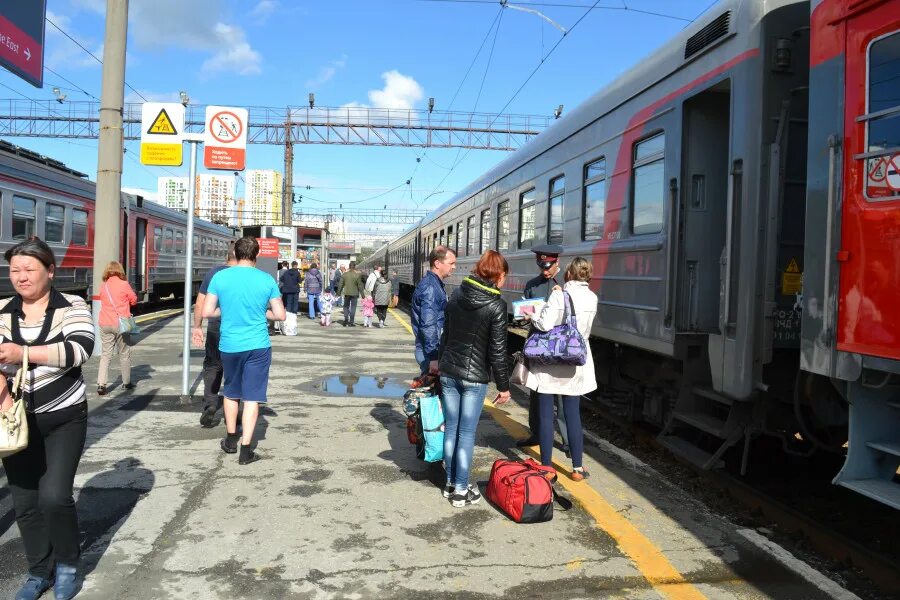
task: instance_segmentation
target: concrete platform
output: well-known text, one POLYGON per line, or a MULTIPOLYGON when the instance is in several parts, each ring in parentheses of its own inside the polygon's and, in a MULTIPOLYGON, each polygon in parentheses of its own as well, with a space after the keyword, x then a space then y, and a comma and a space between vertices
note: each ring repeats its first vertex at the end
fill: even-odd
MULTIPOLYGON (((258 425, 259 451, 265 459, 243 468, 218 448, 225 426, 204 430, 198 425, 199 402, 180 403, 182 319, 169 316, 146 327, 133 351, 137 389, 130 394, 116 387, 103 399, 91 393, 88 441, 75 484, 84 542, 85 599, 304 598, 604 598, 814 599, 855 597, 753 531, 743 530, 711 513, 640 462, 614 448, 587 446, 585 464, 593 476, 582 484, 560 476, 560 494, 575 505, 568 511, 557 509, 552 523, 518 526, 486 502, 457 510, 440 496, 441 472, 417 459, 407 439, 399 394, 416 369, 406 317, 393 312, 387 329, 324 327, 301 316, 299 337, 272 337, 274 354, 269 402, 258 425)), ((478 430, 473 473, 483 483, 495 458, 521 456, 513 444, 527 418, 523 407, 485 409, 478 430)), ((12 597, 27 570, 6 486, 0 492, 0 597, 12 597)), ((202 352, 192 352, 194 395, 203 394, 199 376, 202 352)), ((91 392, 95 389, 97 360, 85 369, 91 392)))

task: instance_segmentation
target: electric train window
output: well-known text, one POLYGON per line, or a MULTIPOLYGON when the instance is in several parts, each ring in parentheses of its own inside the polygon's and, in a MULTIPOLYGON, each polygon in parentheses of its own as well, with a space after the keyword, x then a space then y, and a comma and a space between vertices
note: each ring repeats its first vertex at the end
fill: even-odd
POLYGON ((64 224, 65 208, 60 205, 48 203, 45 206, 45 231, 44 238, 47 243, 61 243, 64 238, 64 224))
POLYGON ((897 186, 891 186, 890 181, 900 170, 900 159, 897 152, 900 147, 900 30, 871 44, 869 49, 868 100, 867 140, 868 140, 867 152, 881 154, 868 160, 866 165, 868 174, 866 195, 875 200, 900 197, 897 186))
POLYGON ((35 226, 35 200, 18 196, 14 196, 12 224, 12 236, 14 240, 23 240, 28 238, 34 234, 35 226))
POLYGON ((445 243, 445 230, 441 230, 440 232, 439 243, 442 247, 445 243))
POLYGON ((564 223, 563 218, 563 204, 565 192, 565 176, 560 176, 550 180, 549 193, 548 220, 548 233, 547 242, 553 244, 562 244, 564 223))
POLYGON ((637 234, 656 233, 662 231, 663 215, 663 205, 665 197, 664 172, 664 152, 665 138, 664 134, 659 134, 636 144, 634 151, 632 221, 632 233, 637 234))
POLYGON ((519 248, 529 248, 533 245, 535 238, 535 189, 533 188, 520 195, 519 206, 519 248))
POLYGON ((170 253, 174 253, 174 232, 170 229, 167 228, 165 231, 165 237, 164 246, 165 252, 170 253))
POLYGON ((175 252, 178 254, 184 254, 185 250, 185 236, 183 231, 176 231, 175 236, 175 252))
POLYGON ((603 239, 606 195, 606 170, 605 157, 585 165, 584 171, 584 199, 583 240, 598 240, 603 239))
POLYGON ((71 243, 77 245, 88 245, 88 215, 86 211, 75 209, 72 210, 72 222, 71 243))
POLYGON ((162 245, 163 231, 161 227, 154 227, 153 234, 153 246, 154 250, 158 252, 162 249, 162 245))
POLYGON ((477 249, 477 241, 476 237, 477 227, 476 221, 474 216, 470 216, 467 221, 467 256, 474 256, 477 249))
POLYGON ((456 245, 454 249, 454 253, 458 255, 460 254, 460 251, 464 249, 463 228, 463 222, 461 221, 457 223, 456 231, 457 231, 456 241, 456 245))
POLYGON ((487 209, 481 212, 481 233, 480 250, 482 255, 490 246, 490 220, 491 218, 490 209, 487 209))
POLYGON ((447 247, 452 250, 456 249, 455 248, 455 242, 454 229, 452 225, 447 227, 447 247))
POLYGON ((497 229, 497 250, 501 252, 509 250, 509 227, 510 223, 509 206, 509 201, 505 200, 498 204, 497 229))

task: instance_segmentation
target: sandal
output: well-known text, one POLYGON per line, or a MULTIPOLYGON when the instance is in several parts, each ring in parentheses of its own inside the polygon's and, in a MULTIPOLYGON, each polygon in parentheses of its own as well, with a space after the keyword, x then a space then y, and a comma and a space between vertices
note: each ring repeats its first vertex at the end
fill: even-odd
POLYGON ((570 477, 573 481, 578 482, 582 481, 590 476, 589 472, 582 468, 573 469, 571 473, 570 477))
POLYGON ((107 389, 105 385, 98 385, 97 389, 97 393, 99 396, 103 396, 107 394, 107 389))

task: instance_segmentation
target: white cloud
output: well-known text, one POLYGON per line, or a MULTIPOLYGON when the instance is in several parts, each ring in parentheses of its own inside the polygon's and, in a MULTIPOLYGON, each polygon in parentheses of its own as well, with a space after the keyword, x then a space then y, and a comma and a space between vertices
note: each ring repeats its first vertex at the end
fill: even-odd
POLYGON ((395 69, 382 74, 385 85, 382 89, 369 91, 368 96, 373 106, 377 108, 389 108, 410 109, 425 96, 422 86, 413 78, 402 74, 395 69))
POLYGON ((240 75, 254 75, 262 72, 261 64, 262 58, 259 52, 255 51, 245 39, 244 33, 239 27, 227 25, 223 23, 217 23, 215 27, 216 34, 223 43, 223 47, 212 57, 203 63, 202 70, 206 73, 214 73, 222 71, 240 75))
POLYGON ((343 55, 340 59, 334 60, 330 62, 326 65, 320 68, 318 73, 315 78, 310 79, 305 82, 306 87, 309 89, 317 89, 332 79, 336 75, 338 71, 342 69, 346 66, 347 56, 343 55))
MULTIPOLYGON (((66 30, 71 23, 71 19, 65 15, 59 14, 47 9, 46 14, 46 18, 54 23, 62 29, 66 30)), ((48 35, 62 36, 62 35, 55 27, 51 26, 45 28, 48 35)))
POLYGON ((264 23, 279 7, 279 2, 276 0, 260 0, 250 12, 249 15, 258 24, 264 23))
POLYGON ((76 8, 83 9, 99 13, 100 14, 104 14, 106 10, 106 0, 71 0, 71 4, 76 8))

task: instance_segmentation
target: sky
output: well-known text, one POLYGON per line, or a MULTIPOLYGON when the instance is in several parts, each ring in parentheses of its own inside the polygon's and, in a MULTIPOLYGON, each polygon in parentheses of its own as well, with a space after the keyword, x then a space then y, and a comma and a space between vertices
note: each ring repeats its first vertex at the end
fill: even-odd
MULTIPOLYGON (((594 0, 510 1, 522 11, 486 0, 130 0, 126 82, 150 101, 175 102, 183 89, 195 104, 277 107, 306 106, 311 91, 319 107, 425 108, 433 96, 436 110, 498 112, 508 104, 505 113, 549 116, 562 103, 564 115, 671 38, 711 6, 711 0, 602 0, 589 12, 594 0), (519 94, 513 95, 556 43, 560 42, 519 94)), ((306 187, 299 208, 336 208, 345 201, 359 208, 435 208, 508 155, 502 151, 296 144, 293 184, 306 187)), ((53 99, 52 87, 59 87, 69 101, 100 97, 101 64, 48 22, 46 36, 44 89, 35 88, 0 68, 0 98, 53 99)), ((102 58, 106 0, 47 0, 47 18, 91 52, 102 58)), ((6 140, 54 158, 96 179, 97 141, 10 138, 6 140)), ((126 142, 122 188, 156 190, 156 177, 188 174, 188 167, 150 167, 139 164, 139 141, 126 142)), ((254 144, 247 148, 247 169, 283 169, 283 147, 254 144)), ((390 235, 404 228, 384 225, 356 225, 358 235, 390 235)), ((125 102, 142 101, 135 92, 126 88, 125 102)))

